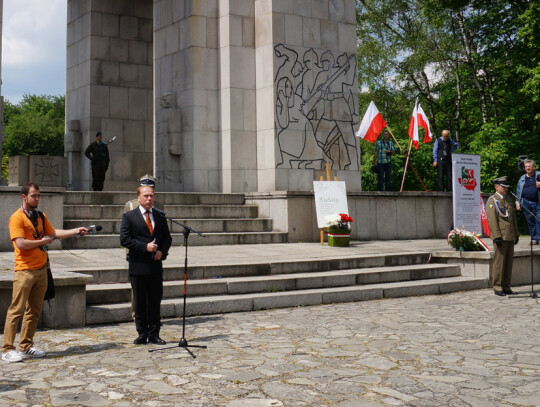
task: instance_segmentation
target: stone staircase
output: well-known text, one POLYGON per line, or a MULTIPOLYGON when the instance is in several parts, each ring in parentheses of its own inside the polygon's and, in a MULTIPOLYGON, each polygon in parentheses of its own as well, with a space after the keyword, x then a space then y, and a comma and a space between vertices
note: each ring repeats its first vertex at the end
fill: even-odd
MULTIPOLYGON (((258 217, 258 206, 246 205, 244 194, 194 193, 156 193, 157 206, 162 208, 169 218, 186 225, 204 234, 204 238, 194 233, 190 234, 189 245, 207 245, 277 243, 287 242, 287 233, 272 231, 272 219, 258 217)), ((136 197, 133 192, 65 192, 64 197, 64 228, 69 229, 74 227, 100 224, 104 229, 90 239, 67 239, 63 242, 65 248, 73 249, 100 248, 111 248, 120 247, 119 234, 122 216, 126 202, 136 197)), ((174 246, 182 244, 184 239, 182 232, 183 227, 169 221, 174 246)))
MULTIPOLYGON (((487 279, 461 276, 459 265, 429 264, 430 253, 404 253, 391 255, 360 256, 345 259, 289 261, 246 264, 190 267, 188 275, 186 316, 199 315, 344 302, 350 302, 385 298, 447 293, 456 291, 485 288, 488 284, 487 279)), ((130 288, 127 270, 96 268, 76 271, 94 276, 93 284, 87 285, 86 325, 131 321, 130 288)), ((164 266, 164 296, 161 307, 162 318, 182 317, 183 312, 183 266, 164 266)))

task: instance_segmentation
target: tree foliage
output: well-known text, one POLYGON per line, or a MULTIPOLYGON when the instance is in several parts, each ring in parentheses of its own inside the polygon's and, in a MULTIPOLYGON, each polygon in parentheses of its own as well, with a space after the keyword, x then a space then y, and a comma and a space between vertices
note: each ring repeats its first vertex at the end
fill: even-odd
POLYGON ((4 102, 4 133, 3 154, 7 156, 26 155, 36 153, 50 155, 64 155, 65 96, 33 95, 24 95, 22 101, 17 104, 13 104, 8 101, 4 102))
MULTIPOLYGON (((370 100, 374 100, 402 147, 408 144, 407 130, 415 99, 418 98, 430 120, 433 132, 436 136, 444 129, 450 129, 452 136, 461 143, 458 152, 481 155, 482 188, 486 191, 491 191, 491 178, 507 174, 514 183, 520 174, 517 168, 517 156, 525 154, 534 159, 540 159, 539 138, 540 104, 540 62, 539 5, 538 1, 518 0, 511 2, 500 0, 396 0, 389 2, 382 0, 356 0, 360 96, 360 109, 366 108, 370 100)), ((435 189, 436 177, 431 158, 432 142, 412 151, 410 161, 428 189, 435 189)), ((375 177, 365 175, 372 164, 373 147, 362 141, 363 159, 363 189, 376 189, 375 177)), ((398 189, 402 178, 405 158, 397 156, 393 163, 393 189, 398 189)), ((423 188, 410 169, 403 189, 416 190, 423 188)))

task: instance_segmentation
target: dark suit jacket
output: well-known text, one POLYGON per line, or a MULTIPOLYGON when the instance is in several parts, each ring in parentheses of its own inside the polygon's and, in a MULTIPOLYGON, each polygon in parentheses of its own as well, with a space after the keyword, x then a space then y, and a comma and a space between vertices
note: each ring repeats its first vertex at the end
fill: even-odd
POLYGON ((149 275, 162 272, 162 261, 157 261, 153 259, 153 253, 146 251, 147 244, 156 238, 157 249, 163 253, 162 260, 165 260, 172 242, 170 233, 166 218, 161 214, 156 211, 153 212, 155 227, 151 236, 144 217, 138 207, 123 214, 120 233, 120 241, 121 245, 129 250, 127 257, 129 264, 129 275, 149 275))

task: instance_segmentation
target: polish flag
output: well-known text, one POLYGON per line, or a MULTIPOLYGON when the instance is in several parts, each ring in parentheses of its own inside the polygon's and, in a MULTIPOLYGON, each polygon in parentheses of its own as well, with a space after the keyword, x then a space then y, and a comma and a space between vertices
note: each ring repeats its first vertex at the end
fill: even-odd
POLYGON ((355 133, 356 137, 360 137, 367 141, 372 143, 376 142, 378 136, 382 130, 386 127, 386 123, 384 119, 378 110, 373 101, 371 101, 361 123, 359 130, 355 133))
POLYGON ((418 126, 423 127, 425 131, 424 143, 427 143, 431 141, 431 134, 429 122, 428 118, 417 99, 415 105, 411 119, 408 132, 410 138, 412 139, 415 149, 418 149, 419 141, 418 126))
POLYGON ((485 207, 484 202, 482 198, 482 196, 480 196, 481 210, 481 222, 484 233, 486 236, 490 237, 491 233, 488 221, 485 207))

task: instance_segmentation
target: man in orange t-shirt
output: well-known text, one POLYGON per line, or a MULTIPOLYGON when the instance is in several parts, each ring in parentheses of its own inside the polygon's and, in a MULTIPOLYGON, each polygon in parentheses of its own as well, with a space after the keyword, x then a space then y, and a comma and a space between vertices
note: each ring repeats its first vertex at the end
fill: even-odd
POLYGON ((9 362, 18 362, 25 358, 45 356, 45 352, 33 347, 33 340, 47 287, 47 262, 48 256, 44 246, 50 244, 55 239, 71 237, 77 234, 82 236, 88 234, 88 229, 83 227, 66 230, 55 230, 49 222, 46 216, 37 210, 40 198, 40 189, 35 183, 26 183, 21 187, 22 206, 11 216, 9 221, 10 237, 14 245, 15 263, 13 283, 12 301, 6 316, 4 331, 4 343, 2 347, 2 360, 9 362), (18 352, 13 345, 21 316, 22 322, 18 352))

